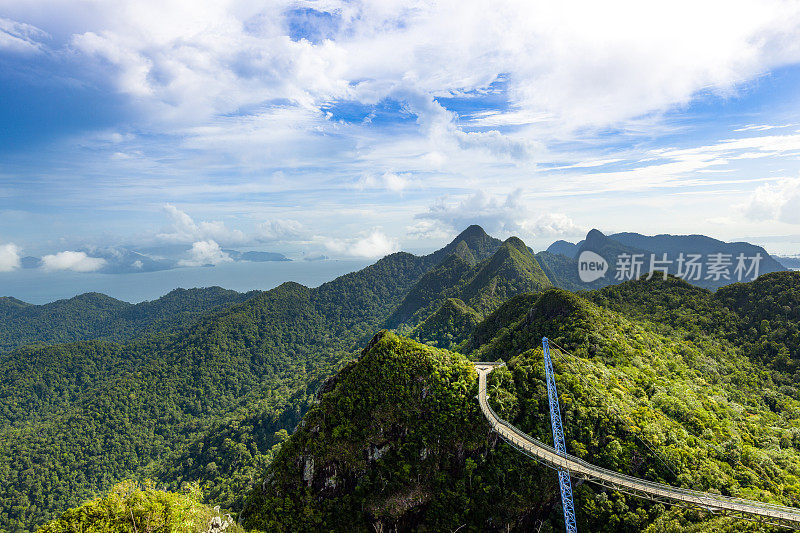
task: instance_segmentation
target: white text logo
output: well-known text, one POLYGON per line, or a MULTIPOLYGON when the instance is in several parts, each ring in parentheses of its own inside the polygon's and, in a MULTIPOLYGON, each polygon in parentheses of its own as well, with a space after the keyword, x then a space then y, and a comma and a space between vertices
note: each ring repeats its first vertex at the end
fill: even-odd
POLYGON ((608 262, 601 256, 594 252, 586 250, 581 253, 578 260, 578 272, 580 280, 585 283, 589 283, 603 277, 608 269, 608 262))

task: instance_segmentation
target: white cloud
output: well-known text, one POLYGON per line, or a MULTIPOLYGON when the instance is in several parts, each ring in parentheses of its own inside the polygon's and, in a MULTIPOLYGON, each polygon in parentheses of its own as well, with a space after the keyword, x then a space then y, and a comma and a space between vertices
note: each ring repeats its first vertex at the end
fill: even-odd
POLYGON ((378 229, 374 229, 369 233, 352 239, 318 238, 328 250, 337 254, 362 258, 377 258, 385 256, 400 250, 399 243, 394 239, 389 237, 378 229))
POLYGON ((384 256, 399 250, 399 246, 398 242, 379 231, 375 230, 366 237, 357 240, 349 247, 349 254, 359 257, 371 258, 384 256))
MULTIPOLYGON (((71 36, 69 48, 96 63, 96 71, 111 72, 117 90, 137 98, 155 124, 209 125, 209 119, 223 117, 266 102, 282 100, 299 114, 342 99, 374 104, 387 96, 400 98, 420 117, 420 125, 431 137, 450 136, 455 142, 518 158, 525 152, 528 140, 506 133, 465 131, 450 125, 456 117, 442 112, 432 97, 485 93, 493 82, 502 81, 509 100, 508 110, 472 114, 474 125, 497 127, 547 123, 555 129, 613 125, 686 103, 700 91, 735 92, 737 85, 771 69, 800 60, 800 6, 795 2, 760 0, 694 2, 683 0, 656 5, 629 0, 544 2, 499 1, 489 10, 478 0, 460 2, 407 0, 356 3, 340 0, 305 5, 289 0, 270 2, 207 2, 127 0, 81 6, 32 0, 7 7, 7 14, 71 36), (328 14, 327 39, 312 42, 287 35, 288 16, 300 6, 328 14)), ((6 34, 27 43, 35 27, 6 19, 6 34)))
POLYGON ((434 204, 426 212, 415 215, 419 222, 408 229, 411 236, 426 237, 446 233, 450 230, 460 232, 471 224, 481 225, 488 233, 504 236, 513 234, 524 237, 567 237, 585 234, 585 228, 580 227, 566 214, 548 211, 542 213, 530 208, 523 199, 523 191, 516 190, 506 195, 493 195, 483 191, 479 191, 455 203, 449 203, 444 200, 440 200, 434 204))
POLYGON ((527 233, 537 237, 557 237, 561 238, 573 236, 586 235, 587 229, 578 225, 567 215, 560 213, 546 213, 531 220, 526 221, 522 223, 527 233))
POLYGON ((170 226, 157 235, 158 239, 166 242, 181 243, 195 242, 199 240, 213 240, 229 244, 243 243, 246 239, 243 232, 237 229, 230 229, 222 221, 202 221, 197 223, 185 212, 167 203, 164 208, 170 219, 170 226))
POLYGON ((256 226, 255 240, 262 242, 275 242, 296 240, 306 236, 306 231, 303 225, 298 221, 290 219, 275 219, 262 222, 256 226))
POLYGON ((43 47, 41 40, 48 37, 47 33, 32 25, 0 17, 0 50, 9 50, 14 52, 29 53, 33 53, 42 51, 43 47))
POLYGON ((356 185, 358 189, 380 188, 399 193, 411 187, 420 187, 419 181, 410 173, 397 173, 388 171, 378 175, 372 173, 368 173, 362 176, 356 185))
POLYGON ((173 243, 195 243, 199 241, 213 241, 227 245, 244 245, 260 243, 270 243, 300 241, 308 238, 308 231, 301 222, 293 219, 273 219, 264 221, 257 224, 246 233, 238 229, 230 228, 222 221, 203 221, 197 222, 188 214, 172 205, 168 204, 163 207, 170 220, 169 226, 156 236, 157 240, 173 243))
POLYGON ((416 219, 437 221, 454 230, 460 231, 472 224, 480 224, 488 233, 507 234, 516 233, 523 229, 523 223, 529 216, 521 201, 521 190, 515 190, 504 197, 490 194, 484 191, 478 191, 455 203, 451 203, 441 199, 429 207, 428 211, 416 215, 416 219))
POLYGON ((445 239, 454 237, 455 235, 453 228, 444 225, 438 220, 423 219, 417 221, 412 225, 407 227, 406 230, 409 237, 423 239, 445 239))
POLYGON ((21 263, 20 251, 19 247, 12 243, 9 243, 0 245, 0 272, 8 272, 21 267, 21 263))
POLYGON ((218 243, 212 240, 202 241, 194 242, 192 248, 189 252, 191 258, 181 260, 177 263, 181 266, 196 266, 215 265, 234 261, 227 253, 222 250, 218 243))
POLYGON ((64 251, 54 254, 46 255, 42 257, 42 268, 48 271, 69 270, 77 272, 92 272, 102 269, 106 264, 106 260, 102 258, 92 257, 88 256, 85 252, 77 251, 64 251))
MULTIPOLYGON (((771 83, 767 73, 800 62, 800 3, 776 0, 641 2, 537 2, 502 0, 493 3, 408 0, 297 2, 293 0, 193 2, 186 0, 121 0, 117 2, 60 2, 29 0, 4 4, 0 38, 22 49, 40 49, 54 66, 88 86, 113 87, 127 104, 128 129, 85 144, 71 181, 58 177, 64 201, 94 205, 148 205, 168 199, 188 205, 229 202, 254 219, 267 201, 291 205, 314 232, 340 236, 353 231, 342 211, 350 207, 354 179, 365 175, 365 185, 400 194, 424 186, 431 196, 447 195, 448 201, 415 221, 408 235, 440 235, 476 221, 497 233, 569 231, 569 223, 538 219, 538 212, 524 212, 522 203, 496 193, 522 187, 533 197, 561 200, 560 212, 582 208, 587 221, 593 199, 634 210, 643 203, 639 194, 617 203, 618 191, 664 190, 709 185, 708 174, 738 165, 725 189, 735 189, 734 179, 757 175, 748 166, 778 156, 797 158, 799 137, 776 135, 643 154, 671 124, 691 128, 697 116, 688 104, 700 94, 734 96, 758 78, 762 87, 771 83), (323 40, 288 36, 287 14, 300 7, 326 12, 330 23, 323 40), (350 117, 348 111, 377 105, 377 115, 350 117), (578 163, 552 171, 541 163, 578 163), (474 102, 447 103, 449 97, 474 97, 474 102), (277 169, 286 172, 285 182, 270 181, 277 169), (465 191, 486 191, 469 202, 465 191), (585 197, 580 208, 564 197, 585 197), (478 215, 455 212, 461 203, 478 215), (626 162, 614 165, 620 145, 626 162), (435 176, 421 185, 418 176, 435 176)), ((187 243, 212 240, 223 245, 290 240, 294 229, 269 225, 246 235, 225 221, 197 221, 175 206, 170 209, 171 225, 159 234, 163 242, 187 243)), ((410 214, 425 208, 409 202, 374 199, 359 227, 387 226, 387 211, 404 227, 410 214)), ((754 112, 744 135, 782 132, 766 123, 786 124, 785 118, 754 112)), ((681 208, 680 215, 662 215, 667 224, 693 224, 700 209, 681 208)), ((649 213, 634 223, 652 224, 649 213)), ((725 203, 729 197, 719 193, 714 201, 725 203)), ((596 213, 611 211, 593 204, 596 213)))
POLYGON ((759 221, 769 220, 796 224, 800 222, 800 178, 787 178, 771 183, 766 183, 756 188, 746 203, 741 207, 743 212, 749 219, 759 221))

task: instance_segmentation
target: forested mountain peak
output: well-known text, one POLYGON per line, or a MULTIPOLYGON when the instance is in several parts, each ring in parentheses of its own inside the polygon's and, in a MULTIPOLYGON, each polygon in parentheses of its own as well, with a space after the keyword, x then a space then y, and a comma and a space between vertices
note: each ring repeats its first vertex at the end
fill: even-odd
MULTIPOLYGON (((554 353, 571 452, 617 470, 650 479, 791 503, 800 491, 791 483, 777 491, 763 483, 765 468, 795 469, 794 435, 800 338, 796 309, 800 309, 800 274, 781 272, 713 293, 672 277, 643 279, 580 294, 553 288, 536 258, 520 239, 484 240, 477 232, 477 241, 493 248, 480 260, 481 247, 459 239, 445 258, 438 252, 422 257, 400 252, 313 289, 293 282, 200 313, 183 329, 160 332, 121 344, 97 341, 29 348, 0 357, 0 414, 6 422, 0 435, 0 520, 22 531, 126 477, 156 477, 175 491, 185 482, 198 481, 209 487, 208 500, 239 512, 247 486, 284 450, 259 486, 266 489, 265 503, 283 497, 280 517, 257 506, 247 511, 253 522, 277 531, 313 530, 321 519, 333 529, 346 515, 393 527, 452 531, 466 522, 472 530, 527 530, 552 520, 557 487, 551 472, 508 449, 488 433, 474 401, 473 376, 463 356, 419 345, 394 333, 373 334, 403 313, 397 329, 437 347, 455 349, 475 360, 508 360, 508 372, 498 370, 490 383, 495 410, 538 438, 549 439, 540 347, 544 335, 576 354, 569 366, 554 353), (677 478, 653 460, 633 437, 636 431, 601 407, 613 403, 679 465, 677 478), (307 409, 316 405, 314 413, 297 424, 307 409), (463 428, 452 439, 449 427, 463 428)), ((673 515, 618 495, 581 487, 576 492, 591 531, 641 530, 661 519, 670 531, 673 515), (620 505, 633 510, 626 514, 614 513, 620 505)), ((228 297, 230 292, 214 288, 173 291, 158 304, 202 301, 228 297)))
MULTIPOLYGON (((642 279, 581 296, 557 288, 511 298, 473 329, 471 359, 507 361, 508 366, 489 375, 489 399, 500 416, 542 441, 549 442, 550 431, 541 346, 543 335, 551 339, 569 453, 625 474, 688 488, 792 505, 800 503, 800 489, 791 474, 800 464, 800 434, 794 429, 800 409, 795 386, 777 386, 758 359, 748 358, 736 337, 728 337, 718 326, 736 319, 711 292, 675 279, 642 279), (704 315, 693 310, 716 305, 725 315, 704 315), (673 322, 663 330, 651 318, 656 316, 673 322), (647 299, 637 294, 656 296, 648 318, 647 299), (656 310, 666 306, 674 311, 669 316, 656 310), (633 297, 634 306, 618 305, 633 297), (770 439, 779 439, 780 446, 769 446, 770 439), (684 297, 691 306, 681 312, 684 297), (560 345, 573 352, 561 354, 560 345)), ((554 473, 503 444, 487 427, 475 401, 474 375, 458 355, 419 345, 388 332, 375 337, 357 363, 352 363, 312 409, 254 489, 244 515, 246 525, 274 531, 314 531, 322 526, 350 531, 399 530, 440 530, 525 531, 543 527, 558 529, 562 523, 554 473)), ((762 531, 736 519, 681 512, 583 483, 574 489, 580 529, 590 531, 762 531)), ((451 298, 437 312, 464 310, 463 303, 451 298)), ((800 277, 781 274, 774 279, 796 286, 800 277)))
POLYGON ((437 263, 456 252, 460 242, 464 242, 467 246, 477 261, 482 261, 491 255, 501 244, 500 240, 490 236, 479 225, 471 225, 463 231, 456 237, 445 247, 431 254, 437 263))
POLYGON ((484 241, 488 239, 492 239, 485 231, 480 225, 473 224, 469 226, 460 233, 454 240, 463 240, 467 242, 471 242, 484 241))
MULTIPOLYGON (((523 241, 515 236, 498 245, 492 255, 477 264, 470 263, 458 254, 449 255, 441 264, 424 275, 417 283, 387 321, 387 327, 408 330, 430 317, 449 298, 457 299, 479 316, 484 316, 493 310, 507 298, 522 292, 535 292, 551 285, 535 258, 523 241)), ((464 245, 458 245, 455 249, 465 251, 464 245)), ((449 312, 440 317, 453 318, 449 312)), ((461 333, 451 332, 459 338, 461 333)))
POLYGON ((383 331, 374 337, 358 361, 349 366, 316 406, 310 410, 300 428, 282 448, 270 469, 269 480, 252 493, 243 513, 245 526, 266 531, 354 531, 417 530, 421 524, 427 524, 429 530, 446 531, 454 529, 463 511, 453 498, 450 505, 427 507, 455 490, 462 495, 468 487, 457 485, 467 457, 477 457, 486 433, 474 398, 476 376, 471 364, 463 356, 425 346, 383 331))
POLYGON ((516 237, 511 237, 504 242, 493 256, 475 267, 476 271, 473 277, 463 291, 462 298, 465 302, 473 302, 472 306, 482 314, 490 312, 509 297, 524 292, 535 292, 552 285, 534 256, 522 240, 516 237), (481 303, 476 302, 476 297, 481 303))
POLYGON ((562 255, 569 258, 574 258, 578 251, 578 247, 576 244, 563 240, 557 240, 548 247, 546 251, 553 254, 557 254, 562 255))
POLYGON ((597 242, 606 238, 605 234, 599 230, 593 227, 587 234, 584 241, 586 243, 593 244, 597 242))

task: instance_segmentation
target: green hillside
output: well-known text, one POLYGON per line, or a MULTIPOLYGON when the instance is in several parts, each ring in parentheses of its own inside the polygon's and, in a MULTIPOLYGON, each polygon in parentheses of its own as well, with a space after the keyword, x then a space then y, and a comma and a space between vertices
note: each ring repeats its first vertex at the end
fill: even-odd
MULTIPOLYGON (((28 532, 72 507, 64 520, 86 515, 80 506, 125 479, 156 479, 155 501, 185 502, 183 490, 197 482, 203 487, 203 502, 241 513, 247 527, 270 531, 390 531, 556 531, 563 527, 555 475, 492 435, 477 406, 475 375, 468 360, 506 360, 509 366, 490 375, 490 402, 503 417, 545 442, 551 441, 540 341, 546 335, 570 354, 553 350, 569 452, 620 472, 684 487, 800 506, 800 396, 797 370, 800 273, 780 272, 711 292, 673 278, 642 279, 579 294, 552 288, 546 272, 520 239, 500 243, 473 226, 444 249, 422 258, 401 252, 314 289, 290 283, 196 316, 183 325, 122 342, 95 340, 49 346, 27 346, 0 355, 0 531, 28 532), (395 321, 397 328, 432 347, 386 332, 373 338, 374 332, 395 321)), ((581 531, 764 531, 763 527, 731 519, 672 509, 584 484, 575 484, 581 531)), ((31 306, 9 298, 1 304, 8 314, 31 306)), ((115 303, 98 297, 95 307, 115 307, 115 303)), ((161 316, 168 322, 177 315, 166 310, 161 316)))
POLYGON ((245 301, 259 292, 240 293, 216 287, 197 289, 176 289, 156 300, 133 304, 121 301, 99 293, 85 293, 72 298, 41 305, 32 305, 10 297, 0 297, 0 352, 9 351, 27 344, 50 344, 92 340, 124 341, 144 334, 159 332, 187 325, 205 313, 245 301))
POLYGON ((479 316, 484 316, 510 297, 525 292, 535 292, 552 285, 532 253, 520 239, 513 237, 501 244, 491 256, 477 263, 464 253, 465 248, 457 249, 435 269, 423 276, 387 321, 387 327, 406 331, 430 317, 449 299, 458 299, 479 316))
MULTIPOLYGON (((341 371, 320 402, 306 415, 302 426, 282 448, 269 470, 263 489, 255 490, 247 503, 243 514, 245 527, 268 531, 382 531, 391 528, 408 531, 425 522, 432 531, 450 531, 456 528, 470 497, 464 474, 467 457, 478 457, 485 442, 485 428, 474 398, 476 374, 468 360, 460 355, 427 347, 388 332, 375 337, 358 360, 341 371)), ((489 495, 481 495, 484 507, 490 510, 489 495)), ((478 464, 472 461, 473 476, 482 476, 473 468, 478 464)))
POLYGON ((409 333, 410 337, 429 345, 451 349, 463 342, 472 331, 480 322, 480 315, 461 300, 454 298, 448 298, 439 309, 417 326, 409 333))
POLYGON ((792 385, 799 380, 800 363, 800 272, 785 271, 765 274, 752 282, 731 284, 712 293, 671 276, 666 282, 658 278, 624 283, 585 295, 600 304, 650 321, 657 327, 667 331, 676 330, 690 340, 706 332, 736 344, 751 360, 764 362, 773 370, 772 374, 777 383, 792 385))
MULTIPOLYGON (((674 279, 666 281, 636 281, 581 297, 562 290, 516 296, 476 326, 466 345, 469 359, 508 361, 508 366, 490 375, 489 388, 492 405, 503 417, 544 442, 551 441, 540 341, 546 335, 571 353, 553 352, 569 452, 599 465, 631 475, 684 487, 800 507, 800 403, 796 386, 780 385, 781 371, 748 354, 741 327, 748 317, 728 307, 734 294, 724 298, 674 279)), ((323 527, 332 530, 500 531, 559 530, 562 526, 555 474, 502 443, 490 432, 477 407, 474 373, 465 365, 468 357, 433 349, 388 333, 376 337, 357 362, 346 367, 279 453, 252 494, 244 513, 245 525, 270 531, 315 531, 323 527)), ((765 531, 763 525, 655 504, 586 484, 575 486, 580 531, 765 531)), ((730 290, 748 295, 746 301, 765 300, 773 285, 763 280, 730 290)), ((800 287, 799 277, 785 278, 780 293, 800 287)))
MULTIPOLYGON (((294 421, 304 412, 304 391, 330 374, 377 331, 417 281, 443 258, 440 252, 421 257, 405 253, 395 253, 362 270, 340 277, 313 290, 292 282, 258 294, 241 303, 205 314, 187 328, 140 337, 122 344, 97 340, 43 347, 29 346, 0 356, 0 422, 0 531, 25 531, 127 477, 154 475, 183 480, 225 481, 209 492, 235 504, 243 498, 232 493, 248 483, 256 470, 244 460, 216 460, 217 471, 205 464, 202 469, 179 459, 197 448, 202 440, 215 438, 217 424, 230 419, 250 428, 252 419, 283 420, 285 427, 276 426, 262 438, 236 433, 253 457, 267 456, 280 438, 274 434, 281 429, 292 430, 294 421)), ((455 240, 451 250, 463 240, 472 255, 479 256, 492 247, 493 239, 472 229, 455 240)))

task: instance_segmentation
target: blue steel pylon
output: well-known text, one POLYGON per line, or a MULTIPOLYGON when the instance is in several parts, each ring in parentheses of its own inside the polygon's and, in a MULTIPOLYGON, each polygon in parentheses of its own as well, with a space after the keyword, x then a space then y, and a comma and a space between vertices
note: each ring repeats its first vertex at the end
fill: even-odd
MULTIPOLYGON (((549 349, 549 343, 547 337, 542 338, 549 403, 554 445, 559 454, 566 455, 566 451, 564 435, 560 413, 560 408, 549 349)), ((558 472, 565 525, 567 533, 577 533, 577 529, 575 515, 571 482, 569 474, 566 470, 559 468, 558 472)))

